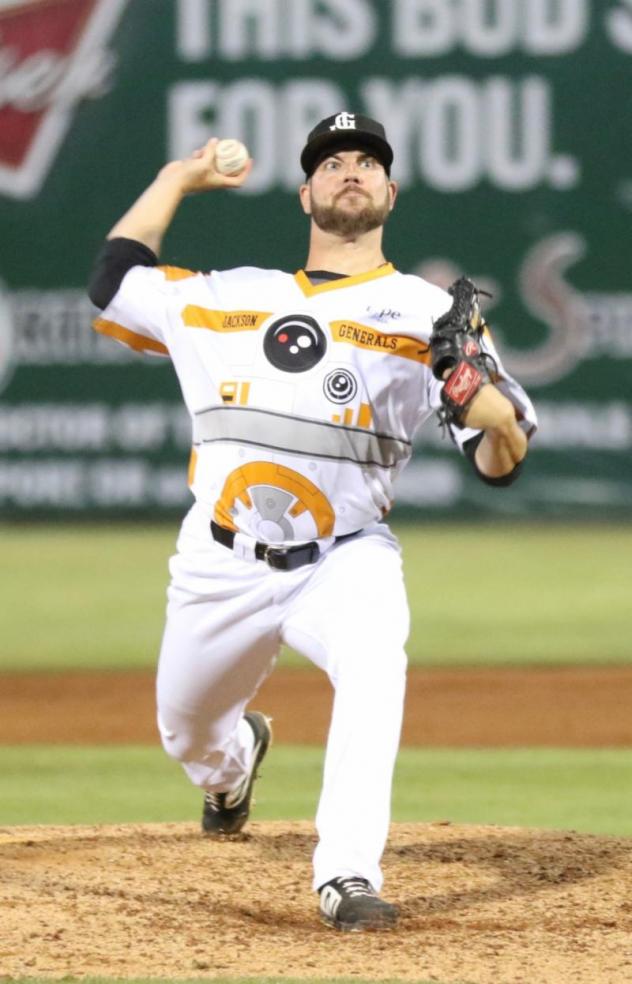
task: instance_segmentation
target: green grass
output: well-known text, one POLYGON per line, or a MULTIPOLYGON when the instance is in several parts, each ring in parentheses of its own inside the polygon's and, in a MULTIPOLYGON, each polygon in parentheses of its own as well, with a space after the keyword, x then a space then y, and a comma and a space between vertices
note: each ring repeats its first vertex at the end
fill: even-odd
POLYGON ((154 665, 161 635, 168 559, 173 550, 176 532, 172 526, 59 526, 30 526, 0 529, 0 595, 3 599, 0 669, 33 669, 83 667, 137 667, 154 665))
MULTIPOLYGON (((573 750, 543 749, 464 750, 403 748, 400 753, 394 787, 393 820, 416 822, 449 820, 453 822, 566 829, 589 833, 632 836, 632 755, 628 749, 573 750)), ((198 821, 201 793, 190 785, 183 772, 158 748, 139 746, 35 746, 0 747, 0 825, 198 821)), ((310 747, 275 746, 271 751, 258 786, 254 819, 314 819, 321 781, 322 750, 310 747)))
POLYGON ((501 664, 561 664, 625 662, 632 661, 630 587, 632 580, 632 527, 559 526, 536 527, 522 526, 499 528, 474 527, 414 530, 403 534, 404 563, 412 614, 410 653, 414 662, 448 665, 501 664))
MULTIPOLYGON (((408 650, 412 664, 434 665, 589 664, 632 662, 629 585, 632 581, 632 527, 548 525, 452 526, 398 526, 413 618, 408 650)), ((175 526, 147 525, 0 527, 0 596, 2 600, 0 670, 84 667, 133 668, 154 666, 162 630, 168 558, 175 546, 175 526)), ((294 654, 286 653, 283 661, 306 663, 294 654)))

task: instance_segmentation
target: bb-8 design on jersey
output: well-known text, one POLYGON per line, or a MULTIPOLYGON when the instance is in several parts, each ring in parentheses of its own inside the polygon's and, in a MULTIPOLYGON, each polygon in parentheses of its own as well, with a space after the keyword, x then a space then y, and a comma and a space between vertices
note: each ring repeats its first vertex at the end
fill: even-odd
MULTIPOLYGON (((393 481, 410 456, 414 431, 439 405, 439 386, 429 370, 428 339, 433 322, 443 312, 451 299, 444 292, 420 279, 398 273, 388 264, 366 275, 311 286, 306 276, 246 268, 208 275, 187 275, 183 270, 133 268, 96 327, 136 346, 170 353, 192 418, 194 444, 190 483, 196 499, 222 524, 264 541, 290 542, 355 532, 382 518, 393 504, 393 481), (259 514, 257 506, 273 501, 256 488, 249 501, 231 498, 232 475, 248 463, 274 463, 305 478, 304 486, 314 502, 314 488, 321 494, 317 515, 286 498, 289 508, 278 513, 284 496, 296 496, 296 478, 288 486, 279 470, 280 481, 270 479, 270 470, 257 488, 276 488, 275 500, 259 514), (163 304, 155 304, 148 319, 142 298, 152 296, 158 286, 163 304), (283 515, 283 524, 266 514, 283 515), (333 524, 323 518, 323 508, 333 524)), ((503 384, 518 403, 527 403, 523 392, 507 375, 503 384)), ((463 431, 454 435, 459 444, 474 432, 463 431)))
MULTIPOLYGON (((320 839, 314 857, 314 888, 340 875, 365 877, 378 892, 382 883, 380 864, 390 821, 390 790, 402 719, 409 616, 397 541, 382 521, 394 498, 393 482, 410 457, 414 432, 440 405, 440 385, 431 374, 427 344, 433 321, 451 306, 451 298, 444 291, 387 264, 370 273, 312 285, 306 274, 246 268, 204 275, 164 268, 133 267, 95 327, 137 349, 171 356, 192 421, 193 441, 190 482, 196 501, 183 524, 171 570, 172 578, 157 683, 159 727, 165 751, 181 762, 192 781, 209 792, 233 789, 244 774, 252 747, 252 731, 243 720, 244 709, 273 666, 281 643, 289 644, 327 672, 336 690, 316 825, 320 839), (255 556, 254 543, 293 545, 312 541, 320 546, 317 561, 291 570, 276 570, 255 556), (211 521, 234 534, 234 550, 214 541, 208 532, 211 521)), ((501 388, 517 408, 527 430, 534 424, 533 408, 521 387, 504 371, 489 337, 483 343, 498 362, 501 388)), ((465 429, 452 435, 459 445, 476 433, 465 429)))
MULTIPOLYGON (((221 525, 232 530, 247 529, 258 539, 273 543, 327 538, 332 535, 335 522, 334 510, 324 494, 307 477, 292 469, 266 461, 253 461, 232 471, 227 477, 214 510, 214 518, 221 525)), ((275 318, 269 326, 263 325, 263 354, 272 368, 285 373, 304 373, 313 368, 325 357, 327 346, 326 335, 312 316, 298 314, 275 318)), ((257 401, 258 390, 257 379, 233 384, 235 394, 241 393, 242 402, 257 401)), ((338 400, 343 389, 350 393, 349 386, 341 388, 339 374, 335 373, 334 383, 325 381, 325 392, 332 391, 338 400)), ((230 402, 225 384, 219 389, 225 402, 230 402)))
POLYGON ((220 498, 215 508, 214 517, 220 525, 237 530, 240 525, 250 527, 258 538, 270 542, 309 540, 331 536, 334 528, 335 516, 331 505, 319 489, 297 472, 283 466, 265 462, 252 462, 230 473, 224 485, 220 498), (300 537, 296 535, 302 524, 305 528, 302 532, 310 534, 300 537))

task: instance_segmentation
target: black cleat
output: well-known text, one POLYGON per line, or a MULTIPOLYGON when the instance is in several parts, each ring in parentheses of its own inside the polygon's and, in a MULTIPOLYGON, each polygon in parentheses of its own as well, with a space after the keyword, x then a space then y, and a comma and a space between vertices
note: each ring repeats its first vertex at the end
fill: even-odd
POLYGON ((252 760, 248 771, 240 785, 233 791, 222 793, 205 793, 202 820, 202 832, 210 836, 230 836, 239 833, 249 818, 253 786, 257 775, 257 770, 266 753, 272 738, 270 719, 260 712, 248 712, 244 716, 254 733, 254 747, 252 760))
POLYGON ((395 927, 399 913, 398 907, 381 900, 366 879, 357 877, 337 877, 320 887, 320 916, 327 924, 341 931, 363 931, 391 929, 395 927))

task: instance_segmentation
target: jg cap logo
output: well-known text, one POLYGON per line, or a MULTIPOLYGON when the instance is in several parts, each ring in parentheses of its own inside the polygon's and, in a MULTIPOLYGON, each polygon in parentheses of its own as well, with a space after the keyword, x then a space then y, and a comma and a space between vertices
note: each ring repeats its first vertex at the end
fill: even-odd
POLYGON ((382 164, 387 174, 390 174, 390 169, 393 159, 393 151, 387 139, 384 127, 381 123, 371 118, 355 112, 342 111, 319 122, 310 132, 300 158, 301 165, 307 176, 311 176, 315 168, 324 155, 335 153, 337 149, 361 149, 373 154, 382 164))
POLYGON ((0 193, 23 199, 34 197, 41 188, 64 138, 72 123, 77 105, 85 98, 99 98, 110 86, 115 57, 106 46, 119 21, 128 0, 25 0, 3 0, 0 4, 0 193))
POLYGON ((355 114, 346 112, 342 112, 335 117, 335 122, 328 128, 331 130, 347 130, 356 128, 355 114))

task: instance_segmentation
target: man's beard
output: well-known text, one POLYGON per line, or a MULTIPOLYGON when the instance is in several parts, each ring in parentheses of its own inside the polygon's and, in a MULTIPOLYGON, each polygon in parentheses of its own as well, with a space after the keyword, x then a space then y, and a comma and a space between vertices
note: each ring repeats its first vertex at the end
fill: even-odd
MULTIPOLYGON (((342 238, 354 238, 384 225, 390 213, 389 195, 385 195, 383 203, 375 205, 366 195, 366 203, 359 211, 347 210, 338 207, 338 201, 346 191, 338 195, 331 205, 322 205, 311 199, 311 216, 317 226, 324 232, 331 233, 342 238)), ((358 191, 357 194, 365 194, 358 191)))

